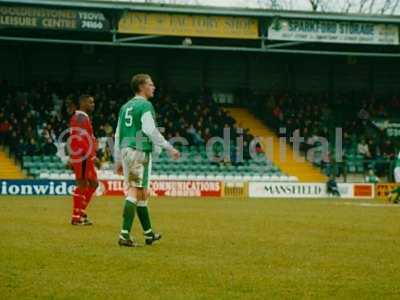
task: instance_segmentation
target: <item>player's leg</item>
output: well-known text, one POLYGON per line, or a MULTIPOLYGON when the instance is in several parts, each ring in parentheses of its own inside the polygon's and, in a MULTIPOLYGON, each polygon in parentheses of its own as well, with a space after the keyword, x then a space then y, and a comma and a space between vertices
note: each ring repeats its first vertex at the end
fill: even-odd
POLYGON ((123 217, 122 226, 119 238, 119 245, 124 246, 133 247, 137 245, 133 240, 130 235, 136 211, 137 195, 137 188, 140 170, 140 164, 137 163, 134 151, 131 149, 127 148, 122 150, 122 163, 125 185, 127 188, 127 193, 124 204, 123 213, 123 217))
POLYGON ((398 204, 400 200, 400 192, 398 193, 396 193, 396 195, 394 199, 393 203, 398 204))
POLYGON ((400 183, 400 167, 396 167, 394 170, 394 175, 395 181, 396 183, 400 183))
POLYGON ((127 192, 127 194, 124 205, 123 212, 123 218, 121 230, 119 240, 119 245, 124 246, 133 247, 138 245, 134 241, 131 236, 131 232, 136 210, 137 194, 135 187, 130 187, 127 192))
POLYGON ((84 193, 86 188, 87 182, 85 178, 84 177, 84 170, 85 166, 83 162, 76 162, 71 165, 75 174, 76 184, 76 186, 73 192, 73 207, 71 223, 73 225, 81 225, 81 215, 82 211, 83 203, 85 200, 85 195, 84 193))
POLYGON ((150 186, 151 171, 152 165, 152 160, 151 153, 147 153, 143 165, 143 173, 142 177, 141 186, 138 190, 137 214, 141 224, 145 238, 146 244, 151 245, 155 241, 161 239, 161 234, 155 233, 152 229, 150 216, 148 206, 148 194, 149 196, 148 190, 150 186))
POLYGON ((396 204, 399 203, 400 195, 400 187, 398 187, 394 189, 390 192, 389 199, 389 201, 396 204))
POLYGON ((85 201, 85 197, 84 193, 86 188, 86 180, 78 179, 76 181, 76 186, 73 192, 73 208, 71 224, 74 225, 81 225, 81 218, 83 206, 85 201))
POLYGON ((340 194, 337 186, 335 186, 334 188, 333 186, 333 191, 334 195, 340 197, 340 194))
POLYGON ((87 207, 88 207, 93 196, 98 186, 98 182, 97 175, 94 164, 93 160, 89 160, 87 165, 85 177, 87 181, 86 186, 84 193, 85 197, 85 201, 83 203, 81 213, 83 222, 87 225, 92 225, 92 223, 88 218, 86 212, 87 207))
POLYGON ((147 188, 138 188, 138 195, 137 210, 137 214, 143 230, 144 235, 148 234, 152 232, 152 228, 151 223, 148 207, 147 192, 147 188))

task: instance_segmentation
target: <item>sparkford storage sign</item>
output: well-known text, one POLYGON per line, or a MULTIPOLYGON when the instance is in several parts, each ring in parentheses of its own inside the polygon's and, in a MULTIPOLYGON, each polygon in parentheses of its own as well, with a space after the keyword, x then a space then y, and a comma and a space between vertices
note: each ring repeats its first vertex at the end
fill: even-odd
POLYGON ((399 45, 399 31, 397 25, 383 24, 379 24, 363 22, 344 22, 324 20, 283 19, 275 19, 268 27, 268 39, 273 40, 300 41, 318 42, 339 43, 366 44, 380 44, 399 45))
POLYGON ((24 6, 4 6, 0 5, 0 28, 8 27, 19 28, 33 28, 42 29, 65 30, 88 31, 108 31, 110 28, 109 22, 105 17, 103 13, 96 11, 76 10, 66 9, 53 9, 24 6))

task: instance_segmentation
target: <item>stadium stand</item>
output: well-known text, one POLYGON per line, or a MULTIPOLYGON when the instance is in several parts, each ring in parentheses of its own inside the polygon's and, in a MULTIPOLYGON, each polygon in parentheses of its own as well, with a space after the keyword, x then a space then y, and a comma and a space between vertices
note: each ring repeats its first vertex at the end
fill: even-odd
POLYGON ((344 173, 367 173, 368 170, 372 170, 381 177, 390 173, 398 147, 383 131, 378 129, 373 125, 372 120, 378 118, 396 117, 399 105, 399 97, 383 98, 378 99, 373 96, 365 97, 350 95, 338 95, 331 97, 325 94, 321 95, 293 94, 271 94, 260 96, 256 104, 248 108, 278 134, 281 127, 286 129, 287 136, 292 136, 297 129, 305 141, 300 148, 304 156, 309 149, 320 145, 318 140, 321 136, 330 142, 329 155, 323 157, 318 150, 306 158, 311 162, 325 171, 328 175, 335 171, 338 176, 344 173), (344 164, 334 162, 335 142, 335 128, 341 128, 343 136, 342 143, 344 164), (263 109, 259 109, 260 105, 263 109))
POLYGON ((281 155, 279 138, 276 134, 263 124, 245 109, 241 108, 233 108, 229 110, 230 114, 241 124, 247 124, 251 128, 251 132, 256 136, 265 137, 264 147, 262 148, 266 149, 267 154, 271 159, 275 165, 279 166, 280 169, 295 176, 300 180, 306 182, 324 182, 328 179, 319 170, 315 168, 309 163, 295 158, 293 150, 291 146, 287 145, 281 155), (267 143, 269 139, 271 143, 267 143))
MULTIPOLYGON (((100 178, 115 178, 112 168, 112 160, 110 140, 113 136, 118 108, 129 96, 129 91, 125 86, 112 84, 65 88, 56 83, 40 82, 28 90, 23 90, 8 86, 4 105, 0 111, 0 128, 6 129, 1 132, 1 140, 22 164, 23 168, 29 176, 36 178, 48 178, 59 179, 72 178, 72 172, 66 168, 68 159, 65 150, 65 139, 59 140, 58 137, 66 132, 69 118, 76 107, 73 100, 81 93, 90 93, 96 97, 96 109, 93 118, 95 132, 99 142, 98 156, 103 164, 100 178)), ((265 157, 260 145, 256 146, 257 156, 255 160, 251 159, 247 146, 253 138, 248 129, 243 130, 244 149, 243 160, 237 160, 237 125, 234 119, 212 100, 209 94, 198 95, 174 93, 174 97, 159 95, 154 103, 157 111, 159 124, 165 124, 165 134, 168 139, 184 137, 190 145, 181 148, 185 156, 177 163, 170 160, 164 152, 155 162, 153 172, 156 178, 197 178, 260 179, 276 181, 295 181, 299 178, 283 172, 272 161, 265 157), (230 157, 222 159, 223 150, 220 146, 210 149, 219 161, 209 161, 205 144, 213 136, 223 136, 223 129, 230 129, 231 137, 230 157)))
POLYGON ((5 151, 0 151, 0 178, 17 179, 22 179, 25 177, 24 174, 20 168, 10 159, 9 155, 4 152, 5 151))
MULTIPOLYGON (((387 175, 392 166, 397 146, 390 140, 386 139, 384 134, 371 125, 371 118, 396 116, 396 110, 400 105, 399 97, 393 97, 385 101, 378 101, 373 97, 355 98, 348 102, 349 96, 341 95, 327 99, 328 95, 286 94, 271 94, 253 97, 258 100, 250 103, 249 110, 268 127, 259 128, 251 114, 244 118, 245 112, 228 109, 228 113, 213 101, 210 92, 205 91, 200 95, 174 92, 172 98, 170 94, 158 95, 155 104, 158 114, 158 123, 164 125, 167 139, 184 137, 188 142, 186 161, 174 164, 163 155, 156 161, 153 169, 155 176, 195 178, 202 177, 235 177, 246 178, 250 176, 272 180, 295 180, 322 181, 326 178, 309 164, 294 162, 292 158, 282 162, 272 155, 261 162, 250 160, 249 153, 244 151, 244 162, 235 162, 236 151, 234 142, 230 156, 231 162, 212 163, 208 161, 205 145, 212 136, 223 136, 223 128, 229 128, 233 134, 230 139, 235 142, 237 126, 249 127, 253 130, 245 129, 243 135, 246 147, 255 136, 273 137, 274 143, 278 143, 276 138, 280 128, 286 128, 287 136, 291 136, 294 130, 299 129, 306 142, 302 144, 301 151, 305 155, 310 148, 315 147, 318 137, 324 137, 331 141, 335 140, 333 130, 337 127, 343 128, 344 163, 337 163, 333 161, 334 144, 330 149, 330 155, 322 157, 317 150, 309 160, 328 175, 335 171, 337 175, 352 173, 367 173, 370 169, 379 176, 387 175)), ((68 127, 69 118, 76 107, 73 100, 81 93, 92 93, 96 99, 96 110, 93 118, 96 135, 99 139, 99 150, 98 155, 102 162, 104 176, 111 176, 112 156, 108 138, 112 138, 119 106, 130 96, 129 87, 116 83, 84 85, 77 87, 66 87, 58 83, 41 81, 26 89, 9 86, 6 82, 2 84, 2 97, 4 105, 0 108, 0 143, 8 146, 9 150, 22 165, 28 176, 45 178, 50 175, 57 178, 71 176, 71 172, 66 169, 67 158, 64 149, 57 139, 68 127)), ((260 157, 264 159, 264 154, 260 150, 260 157)))
MULTIPOLYGON (((231 162, 212 163, 207 160, 205 145, 212 136, 222 136, 223 128, 229 128, 234 133, 237 129, 236 121, 251 128, 252 132, 247 129, 243 131, 244 143, 247 147, 255 135, 278 137, 279 128, 286 127, 288 137, 298 128, 305 141, 301 148, 303 154, 316 145, 317 137, 324 137, 331 141, 335 141, 333 129, 337 127, 343 128, 344 163, 336 163, 333 158, 334 144, 330 149, 330 155, 322 157, 317 150, 312 157, 306 156, 310 161, 328 175, 335 171, 337 175, 352 173, 367 173, 370 169, 379 176, 384 176, 389 173, 396 155, 397 146, 380 131, 373 126, 370 119, 390 116, 395 118, 400 102, 398 96, 377 101, 375 97, 359 97, 340 95, 329 97, 325 94, 314 95, 302 94, 271 94, 254 96, 255 101, 249 102, 249 110, 267 126, 260 132, 251 115, 246 119, 241 119, 244 115, 243 111, 228 109, 229 114, 213 101, 210 92, 204 91, 201 95, 173 92, 172 94, 158 95, 155 104, 158 114, 158 123, 164 125, 167 139, 184 137, 189 143, 186 162, 176 164, 171 162, 164 156, 154 163, 155 176, 208 177, 212 178, 220 176, 247 178, 253 176, 270 180, 295 180, 322 181, 326 178, 308 164, 294 163, 292 159, 283 163, 272 156, 261 162, 250 161, 248 152, 244 154, 244 162, 235 162, 235 146, 231 150, 231 162)), ((0 143, 7 146, 9 150, 22 165, 28 176, 37 177, 60 177, 71 176, 71 172, 66 169, 67 156, 62 146, 56 139, 67 129, 70 116, 76 108, 73 100, 81 93, 92 93, 96 99, 96 111, 93 118, 96 135, 99 139, 99 151, 98 155, 102 162, 105 176, 110 176, 112 165, 111 148, 106 138, 112 138, 119 106, 130 96, 129 86, 114 83, 85 85, 65 87, 55 82, 39 81, 26 90, 11 86, 3 81, 1 96, 4 104, 0 109, 0 143)), ((233 142, 236 138, 235 133, 231 138, 233 142)))

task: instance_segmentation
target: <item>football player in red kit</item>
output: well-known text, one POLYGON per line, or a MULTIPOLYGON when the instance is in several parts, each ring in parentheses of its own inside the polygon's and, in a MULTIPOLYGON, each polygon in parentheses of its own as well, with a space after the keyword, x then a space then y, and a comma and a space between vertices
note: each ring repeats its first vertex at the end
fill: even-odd
POLYGON ((92 222, 87 218, 86 210, 95 191, 98 185, 98 181, 95 166, 97 163, 96 153, 97 147, 97 142, 93 132, 93 129, 89 115, 94 111, 95 104, 93 96, 87 95, 82 95, 79 99, 79 110, 76 110, 70 121, 70 137, 69 142, 70 164, 75 174, 76 182, 76 187, 73 193, 73 208, 71 225, 92 225, 92 222))

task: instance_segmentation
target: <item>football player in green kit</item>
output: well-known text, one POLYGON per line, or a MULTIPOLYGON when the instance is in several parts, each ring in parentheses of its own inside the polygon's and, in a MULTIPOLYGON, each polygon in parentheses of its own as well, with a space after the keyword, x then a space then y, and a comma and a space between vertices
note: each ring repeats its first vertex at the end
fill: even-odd
POLYGON ((131 81, 131 88, 136 95, 122 106, 119 113, 118 122, 115 137, 115 158, 118 170, 122 164, 125 184, 127 191, 123 212, 123 221, 119 239, 119 246, 134 247, 138 245, 130 235, 134 218, 136 213, 142 226, 146 244, 150 245, 161 238, 161 234, 154 232, 152 228, 148 207, 149 187, 151 173, 152 159, 152 152, 160 153, 164 149, 169 152, 170 156, 175 159, 179 159, 180 154, 163 136, 159 131, 155 122, 156 118, 154 108, 149 99, 153 97, 155 89, 154 83, 149 75, 145 74, 136 74, 131 81))

